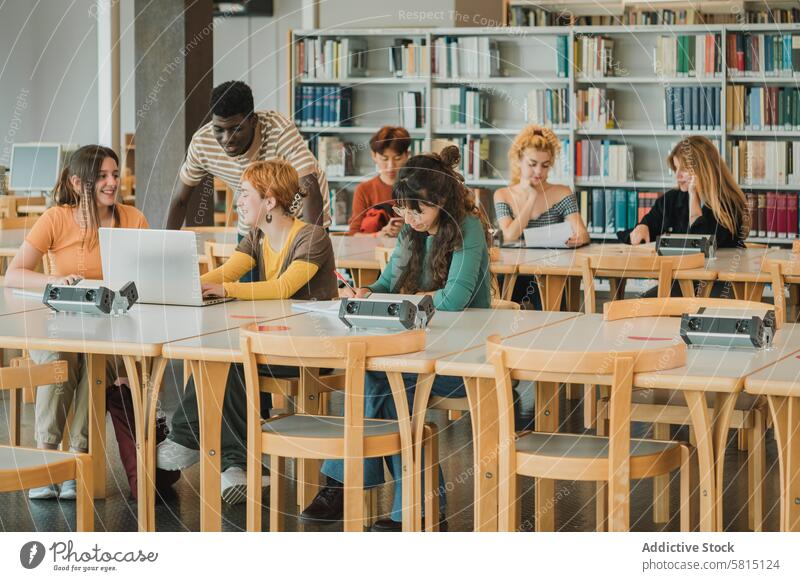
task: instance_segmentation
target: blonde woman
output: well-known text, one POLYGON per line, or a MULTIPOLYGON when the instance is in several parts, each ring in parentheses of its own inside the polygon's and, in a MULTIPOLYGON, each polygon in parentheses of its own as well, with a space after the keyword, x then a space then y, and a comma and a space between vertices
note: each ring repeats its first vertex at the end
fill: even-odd
POLYGON ((572 228, 572 236, 565 242, 570 246, 576 247, 589 243, 589 234, 581 218, 576 197, 567 186, 548 183, 548 175, 560 152, 561 144, 551 129, 532 125, 522 130, 513 142, 508 154, 511 173, 510 185, 495 192, 494 201, 498 225, 502 230, 504 241, 511 242, 519 239, 525 229, 564 222, 568 222, 572 228))
POLYGON ((668 191, 658 199, 654 206, 630 233, 630 243, 634 245, 653 241, 662 233, 714 234, 718 247, 743 247, 750 227, 745 197, 713 143, 707 138, 700 136, 689 136, 681 140, 673 149, 667 159, 670 168, 675 172, 677 188, 668 191))
MULTIPOLYGON (((552 130, 535 125, 530 125, 521 131, 512 144, 508 154, 511 173, 510 185, 495 192, 494 201, 497 222, 502 231, 504 242, 518 241, 526 228, 539 227, 557 223, 568 222, 572 229, 572 236, 564 242, 569 246, 578 247, 589 243, 589 234, 580 216, 578 203, 575 196, 567 186, 548 183, 548 175, 560 152, 561 144, 552 130)), ((517 280, 511 299, 526 308, 542 309, 535 277, 521 275, 517 280)))

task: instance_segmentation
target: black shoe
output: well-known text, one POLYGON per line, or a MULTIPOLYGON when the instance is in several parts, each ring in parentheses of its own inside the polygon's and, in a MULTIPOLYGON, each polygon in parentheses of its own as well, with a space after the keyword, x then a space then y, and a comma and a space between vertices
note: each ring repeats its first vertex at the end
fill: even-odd
POLYGON ((341 485, 337 486, 331 486, 329 485, 322 488, 305 510, 300 513, 299 518, 300 522, 313 523, 329 523, 339 521, 343 518, 343 489, 341 485))
MULTIPOLYGON (((402 523, 391 519, 392 518, 386 518, 375 521, 370 530, 373 532, 402 532, 402 523)), ((439 520, 439 532, 448 532, 448 524, 445 515, 441 513, 439 520)), ((422 525, 423 531, 425 526, 425 519, 423 516, 422 525)))

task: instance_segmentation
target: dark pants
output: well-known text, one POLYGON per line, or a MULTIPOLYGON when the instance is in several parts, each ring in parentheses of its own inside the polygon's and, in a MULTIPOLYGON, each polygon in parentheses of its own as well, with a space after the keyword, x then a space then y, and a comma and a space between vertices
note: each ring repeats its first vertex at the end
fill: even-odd
MULTIPOLYGON (((231 467, 247 468, 247 405, 245 383, 242 364, 232 364, 228 375, 222 409, 221 446, 221 468, 223 472, 231 467)), ((184 396, 172 419, 172 426, 169 438, 186 447, 199 450, 200 427, 194 378, 188 382, 184 396)), ((298 376, 298 369, 294 367, 259 365, 259 375, 266 376, 289 378, 298 376)), ((261 393, 261 417, 268 417, 271 404, 271 395, 261 393)))
MULTIPOLYGON (((531 310, 542 310, 542 304, 537 282, 535 277, 531 275, 521 275, 517 277, 511 299, 512 301, 520 304, 523 309, 531 310)), ((498 277, 498 281, 502 289, 504 277, 498 277)))
MULTIPOLYGON (((131 498, 138 499, 137 476, 137 463, 135 433, 135 422, 133 408, 133 402, 130 390, 127 385, 109 385, 106 390, 106 406, 111 418, 124 469, 129 482, 131 498)), ((156 491, 163 492, 169 489, 180 477, 180 472, 156 469, 156 491)), ((163 441, 166 436, 166 424, 157 421, 156 430, 156 443, 163 441)))
MULTIPOLYGON (((257 282, 259 279, 258 267, 257 266, 245 274, 241 278, 240 276, 239 282, 257 282)), ((242 241, 243 237, 240 233, 237 236, 238 243, 242 241)))

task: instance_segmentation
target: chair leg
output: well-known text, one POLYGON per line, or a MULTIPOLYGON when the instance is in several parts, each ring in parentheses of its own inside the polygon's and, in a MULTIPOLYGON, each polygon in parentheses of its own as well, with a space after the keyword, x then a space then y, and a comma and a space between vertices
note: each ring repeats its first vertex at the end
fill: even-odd
POLYGON ((737 431, 737 446, 739 451, 746 451, 748 448, 748 434, 746 428, 738 428, 737 431))
POLYGON ((81 454, 76 457, 76 489, 77 493, 76 502, 76 527, 79 532, 94 532, 94 513, 93 490, 94 484, 92 472, 92 463, 89 456, 81 454))
MULTIPOLYGON (((661 524, 669 522, 669 485, 670 479, 667 473, 662 475, 658 475, 653 478, 653 522, 661 524)), ((653 437, 657 440, 668 440, 670 437, 670 428, 669 424, 657 423, 653 425, 653 437)))
MULTIPOLYGON (((596 532, 606 532, 608 524, 607 520, 608 516, 608 505, 607 501, 608 489, 606 481, 598 481, 596 484, 596 532)), ((606 425, 608 410, 608 401, 604 399, 598 403, 598 407, 596 427, 596 432, 598 436, 606 436, 606 425)))
POLYGON ((584 427, 587 429, 594 429, 596 425, 597 406, 596 389, 594 385, 586 384, 584 387, 584 400, 583 404, 584 418, 584 427))
MULTIPOLYGON (((262 528, 262 475, 263 467, 261 461, 261 446, 257 445, 257 451, 253 450, 248 450, 247 469, 246 477, 247 485, 246 512, 246 530, 250 532, 261 532, 262 528)), ((275 489, 272 487, 273 495, 275 489)))
POLYGON ((438 476, 439 478, 438 445, 438 431, 435 424, 428 423, 424 427, 424 480, 425 484, 424 497, 424 505, 426 517, 425 532, 439 532, 439 498, 438 493, 439 487, 438 476))
POLYGON ((35 403, 35 399, 36 389, 35 387, 28 387, 23 389, 23 403, 30 404, 35 403))
POLYGON ((283 501, 287 479, 286 468, 286 458, 271 454, 270 464, 270 532, 277 532, 283 530, 284 516, 285 511, 283 501))
POLYGON ((22 390, 16 389, 12 389, 10 392, 10 400, 9 439, 12 446, 19 446, 21 438, 21 410, 22 390))
POLYGON ((763 483, 766 468, 765 433, 765 412, 761 409, 754 409, 753 414, 753 427, 747 430, 748 434, 748 471, 750 488, 749 492, 748 513, 748 519, 751 530, 758 532, 763 531, 764 505, 764 496, 763 483))
POLYGON ((448 420, 451 421, 455 421, 461 418, 462 414, 462 412, 458 410, 448 410, 448 420))
MULTIPOLYGON (((359 457, 349 457, 344 459, 344 497, 343 520, 343 528, 345 532, 363 532, 364 522, 363 483, 364 479, 363 466, 363 458, 359 457)), ((406 484, 404 481, 404 488, 406 484)))
POLYGON ((681 444, 680 490, 680 507, 679 511, 680 517, 680 528, 681 532, 689 532, 692 530, 691 517, 691 498, 692 494, 691 477, 691 450, 686 446, 681 444))

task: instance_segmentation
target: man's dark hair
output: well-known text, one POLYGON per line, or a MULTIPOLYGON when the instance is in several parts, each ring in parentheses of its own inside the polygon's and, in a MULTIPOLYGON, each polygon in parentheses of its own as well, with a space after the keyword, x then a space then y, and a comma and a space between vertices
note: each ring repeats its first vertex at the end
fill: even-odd
POLYGON ((239 81, 229 81, 219 85, 212 90, 211 99, 211 110, 213 115, 226 118, 240 114, 246 117, 254 112, 254 102, 251 88, 246 83, 239 81))

